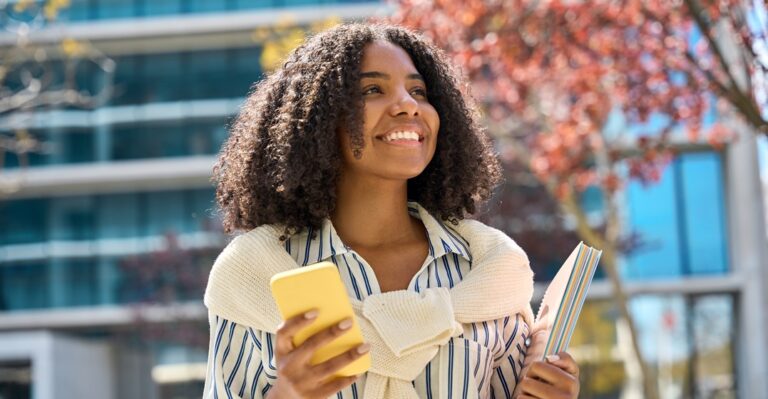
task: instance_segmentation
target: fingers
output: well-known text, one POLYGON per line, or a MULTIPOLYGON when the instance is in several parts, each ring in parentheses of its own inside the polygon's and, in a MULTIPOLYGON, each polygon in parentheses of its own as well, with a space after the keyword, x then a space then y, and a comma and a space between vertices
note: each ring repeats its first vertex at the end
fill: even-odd
POLYGON ((532 363, 533 361, 541 359, 543 356, 547 340, 549 336, 549 331, 543 330, 535 332, 530 336, 531 340, 531 344, 528 348, 525 358, 525 364, 527 365, 532 363))
MULTIPOLYGON (((546 385, 559 392, 563 392, 570 397, 578 393, 579 389, 579 383, 578 378, 555 365, 542 361, 538 361, 533 363, 525 375, 524 380, 529 379, 546 385)), ((531 393, 539 394, 541 390, 537 390, 531 393)), ((531 383, 531 385, 537 386, 540 384, 535 384, 531 383)))
POLYGON ((347 351, 313 367, 312 373, 319 378, 325 378, 332 377, 335 372, 369 352, 370 348, 370 344, 362 344, 357 347, 347 351))
POLYGON ((316 318, 318 314, 318 310, 311 310, 305 313, 295 316, 286 320, 277 328, 276 335, 276 358, 289 353, 294 349, 293 338, 300 330, 310 325, 316 318))
POLYGON ((546 383, 542 381, 531 378, 530 375, 523 378, 520 383, 519 391, 521 396, 517 398, 524 397, 556 399, 561 399, 570 398, 568 392, 563 391, 552 385, 546 383))
POLYGON ((317 350, 344 334, 352 327, 353 323, 352 319, 345 319, 340 322, 324 330, 318 332, 310 337, 300 345, 296 352, 297 356, 304 361, 308 361, 317 350))
POLYGON ((548 356, 546 360, 551 364, 556 366, 577 378, 579 377, 579 369, 578 365, 571 355, 566 352, 561 352, 555 355, 548 356))
POLYGON ((355 376, 345 377, 336 378, 318 388, 317 391, 317 397, 328 397, 333 395, 355 382, 359 378, 359 374, 355 376))
POLYGON ((529 335, 530 345, 527 347, 524 359, 524 371, 528 368, 536 361, 542 359, 549 334, 549 332, 545 330, 540 330, 529 335))

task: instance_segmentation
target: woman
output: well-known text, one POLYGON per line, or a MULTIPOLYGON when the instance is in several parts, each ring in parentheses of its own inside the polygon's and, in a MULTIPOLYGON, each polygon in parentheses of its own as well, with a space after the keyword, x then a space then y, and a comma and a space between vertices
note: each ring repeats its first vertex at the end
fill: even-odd
MULTIPOLYGON (((528 360, 523 368, 530 343, 532 274, 524 254, 507 236, 478 222, 464 220, 488 197, 500 177, 500 169, 489 142, 478 123, 470 99, 462 95, 457 77, 440 51, 413 32, 394 26, 353 24, 340 26, 315 36, 294 51, 281 68, 256 86, 234 124, 214 171, 226 231, 248 231, 229 244, 214 265, 205 298, 212 329, 205 397, 281 398, 460 397, 576 398, 578 394, 578 366, 566 352, 542 362, 533 352, 541 340, 537 334, 528 360), (344 320, 294 348, 291 337, 318 315, 311 311, 278 324, 266 282, 280 256, 288 258, 288 269, 327 260, 336 263, 351 298, 357 302, 388 301, 385 308, 398 310, 397 298, 408 304, 424 304, 427 314, 450 315, 447 335, 428 338, 410 353, 398 353, 390 346, 365 344, 323 364, 309 365, 312 352, 345 332, 352 320, 344 320), (373 366, 367 374, 346 378, 332 378, 333 372, 371 350, 373 366), (381 358, 392 358, 389 370, 381 358)), ((412 327, 395 333, 409 339, 429 327, 417 317, 412 327)), ((374 343, 387 342, 386 331, 371 329, 367 335, 374 343)))

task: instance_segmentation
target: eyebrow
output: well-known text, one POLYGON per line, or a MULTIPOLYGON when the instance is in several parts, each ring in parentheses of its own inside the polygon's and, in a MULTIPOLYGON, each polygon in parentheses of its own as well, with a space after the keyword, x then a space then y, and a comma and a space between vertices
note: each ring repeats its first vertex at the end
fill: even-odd
MULTIPOLYGON (((360 76, 362 78, 371 78, 390 79, 390 75, 377 71, 372 71, 368 72, 362 72, 360 76)), ((425 82, 423 78, 419 73, 415 73, 407 75, 407 79, 419 80, 425 82)))

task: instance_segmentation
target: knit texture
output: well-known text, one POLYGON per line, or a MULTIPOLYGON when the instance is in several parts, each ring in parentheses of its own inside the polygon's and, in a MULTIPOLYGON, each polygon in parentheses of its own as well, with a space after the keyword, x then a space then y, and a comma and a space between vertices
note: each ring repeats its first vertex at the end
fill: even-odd
MULTIPOLYGON (((525 252, 511 239, 502 232, 473 220, 464 220, 452 228, 467 241, 473 258, 472 271, 452 288, 428 288, 418 292, 403 290, 371 295, 362 301, 350 298, 364 337, 371 346, 372 367, 368 370, 363 399, 396 398, 419 399, 411 383, 449 340, 462 332, 461 323, 473 323, 497 319, 520 313, 528 325, 533 325, 533 315, 530 305, 533 288, 533 275, 525 252)), ((278 309, 271 295, 269 281, 274 274, 299 267, 281 244, 279 238, 283 231, 282 226, 264 225, 235 238, 221 253, 214 264, 210 274, 204 300, 210 312, 231 321, 271 333, 275 332, 281 319, 278 309)), ((473 399, 478 393, 469 392, 473 399)))

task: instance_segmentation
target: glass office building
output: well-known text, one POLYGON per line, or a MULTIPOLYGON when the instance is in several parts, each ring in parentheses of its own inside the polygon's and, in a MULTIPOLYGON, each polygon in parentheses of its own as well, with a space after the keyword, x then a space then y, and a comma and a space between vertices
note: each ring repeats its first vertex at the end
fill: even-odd
MULTIPOLYGON (((40 41, 54 35, 62 25, 73 38, 89 42, 115 61, 114 92, 106 105, 97 109, 45 109, 13 119, 0 115, 0 135, 22 129, 47 144, 47 150, 29 155, 29 168, 21 172, 18 157, 5 155, 1 177, 19 180, 18 190, 0 198, 0 376, 0 397, 199 398, 204 378, 208 331, 201 299, 206 273, 226 241, 216 216, 210 173, 217 151, 227 135, 227 127, 253 83, 262 77, 262 42, 253 33, 287 19, 305 27, 331 17, 352 21, 386 11, 377 0, 73 0, 56 23, 39 26, 40 41), (101 383, 84 392, 64 381, 101 375, 101 383)), ((625 228, 643 236, 643 245, 622 260, 622 272, 636 298, 632 302, 645 356, 658 372, 663 397, 751 397, 747 388, 756 381, 751 368, 765 365, 745 348, 766 348, 764 327, 745 319, 744 298, 758 298, 767 277, 749 265, 764 261, 764 230, 760 252, 751 248, 742 232, 755 228, 742 213, 761 205, 758 198, 738 196, 751 182, 741 171, 749 168, 748 148, 729 148, 723 152, 699 147, 678 157, 655 186, 629 185, 622 206, 625 228)), ((571 348, 582 366, 582 398, 630 397, 637 389, 624 326, 620 325, 607 281, 597 276, 571 348)), ((76 76, 79 88, 98 90, 105 83, 98 72, 84 67, 76 76)), ((559 265, 530 253, 539 278, 551 277, 559 265)), ((584 205, 599 218, 602 205, 597 194, 586 192, 584 205)), ((47 66, 61 76, 64 64, 52 59, 47 66)), ((0 34, 0 47, 14 42, 0 34)))

